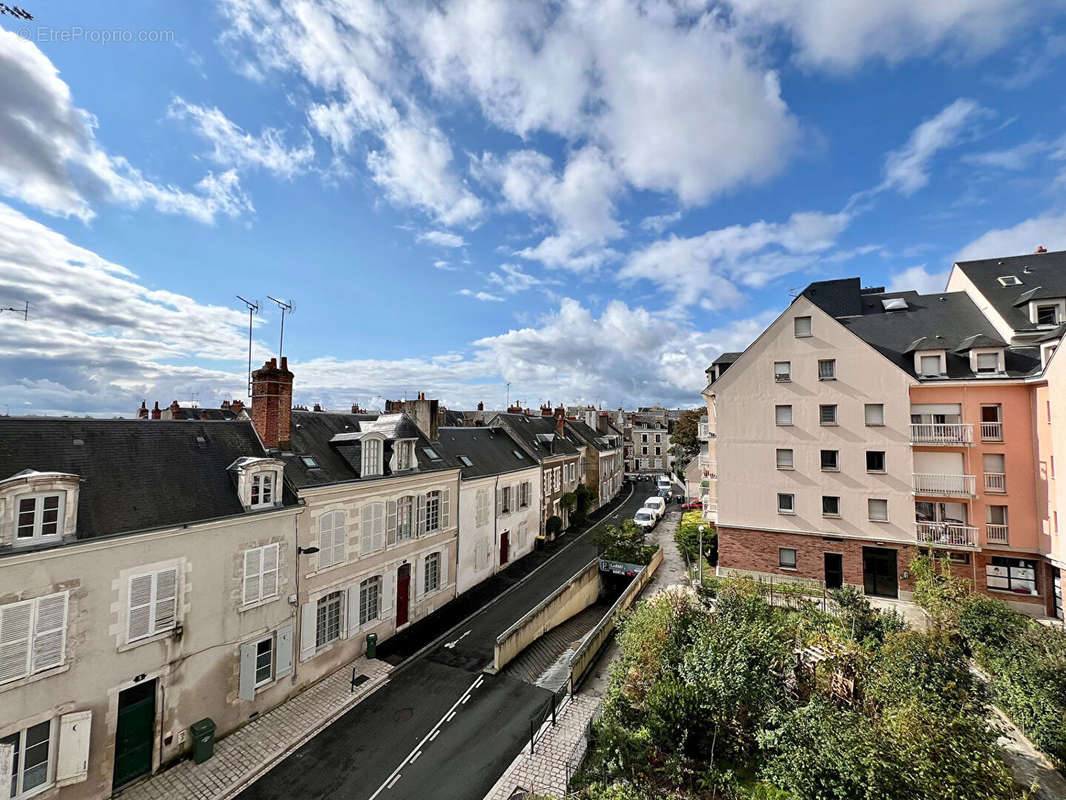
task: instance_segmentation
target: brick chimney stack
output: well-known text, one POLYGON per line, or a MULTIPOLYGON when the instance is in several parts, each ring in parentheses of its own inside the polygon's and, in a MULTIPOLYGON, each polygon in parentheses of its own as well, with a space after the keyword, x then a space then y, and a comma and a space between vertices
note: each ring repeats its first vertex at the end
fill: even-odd
POLYGON ((439 402, 435 400, 427 400, 424 392, 420 392, 417 399, 406 403, 404 409, 407 414, 416 424, 421 431, 432 443, 439 440, 438 430, 439 422, 439 402))
POLYGON ((566 416, 565 408, 560 404, 554 411, 554 415, 556 422, 556 432, 558 436, 563 436, 565 424, 566 416))
POLYGON ((171 404, 168 409, 170 414, 169 419, 174 420, 179 419, 181 415, 181 409, 179 404, 175 399, 171 404))
POLYGON ((243 401, 238 399, 234 399, 231 403, 229 407, 234 414, 238 416, 244 411, 245 406, 243 401))
POLYGON ((158 401, 155 401, 153 409, 151 411, 151 420, 160 420, 162 412, 159 406, 158 401))
POLYGON ((553 416, 553 410, 550 404, 542 404, 540 408, 541 416, 553 416))
POLYGON ((149 411, 146 405, 146 400, 142 400, 142 404, 137 410, 137 419, 145 420, 149 420, 149 411))
POLYGON ((252 373, 252 417, 253 425, 266 448, 287 450, 291 448, 291 425, 293 374, 287 367, 287 357, 282 356, 279 368, 276 358, 272 358, 259 369, 252 373))
POLYGON ((477 411, 484 411, 484 403, 482 402, 478 402, 477 407, 477 411))
POLYGON ((609 416, 607 411, 599 411, 596 418, 596 429, 599 434, 604 435, 608 433, 609 416))
POLYGON ((316 412, 322 412, 323 410, 322 406, 318 403, 313 404, 313 411, 316 412))

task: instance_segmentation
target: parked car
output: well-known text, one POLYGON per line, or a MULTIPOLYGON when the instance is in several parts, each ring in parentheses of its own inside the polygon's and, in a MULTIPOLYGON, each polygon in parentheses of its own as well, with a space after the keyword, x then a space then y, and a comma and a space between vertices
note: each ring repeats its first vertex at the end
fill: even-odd
POLYGON ((644 503, 643 508, 652 511, 658 519, 664 516, 666 511, 666 505, 665 500, 661 497, 649 497, 644 503))
POLYGON ((645 507, 638 510, 634 517, 634 522, 638 528, 648 531, 652 530, 657 523, 659 518, 652 510, 645 507))
POLYGON ((701 499, 695 498, 691 500, 682 504, 682 510, 703 510, 703 504, 701 499))

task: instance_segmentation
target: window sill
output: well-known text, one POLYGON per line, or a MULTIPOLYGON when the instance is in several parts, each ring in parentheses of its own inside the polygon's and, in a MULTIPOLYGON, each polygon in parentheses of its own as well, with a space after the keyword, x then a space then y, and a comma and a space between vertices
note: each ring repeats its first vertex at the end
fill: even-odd
POLYGON ((797 513, 794 511, 790 511, 786 510, 778 509, 778 514, 782 515, 786 515, 793 516, 797 513))
POLYGON ((868 518, 869 523, 870 522, 874 522, 884 524, 888 524, 890 520, 886 519, 880 519, 868 518))
POLYGON ((70 670, 71 664, 69 660, 67 662, 59 666, 51 668, 47 670, 0 684, 0 693, 17 688, 64 673, 70 670))
POLYGON ((244 604, 239 607, 238 612, 250 611, 267 605, 278 600, 281 597, 280 593, 271 597, 244 604))
POLYGON ((887 474, 887 470, 872 470, 868 469, 866 470, 867 474, 887 474))
POLYGON ((791 567, 779 565, 779 569, 784 571, 793 572, 798 572, 798 567, 791 567))
POLYGON ((813 334, 794 334, 794 338, 813 338, 813 334))
POLYGON ((1040 597, 1039 592, 1019 592, 1008 589, 996 588, 988 586, 986 582, 986 589, 991 592, 996 592, 1001 594, 1019 597, 1040 597))
POLYGON ((780 471, 794 471, 794 466, 777 466, 776 469, 780 471))
POLYGON ((832 468, 828 467, 821 467, 820 470, 822 472, 832 472, 839 473, 840 471, 839 467, 832 468))
POLYGON ((819 377, 818 380, 823 382, 826 381, 833 381, 838 380, 834 377, 819 377))
MULTIPOLYGON (((117 652, 124 652, 132 650, 144 645, 164 640, 173 636, 176 628, 172 628, 165 631, 129 642, 125 642, 117 647, 117 652)), ((181 621, 176 624, 181 626, 181 621)))
POLYGON ((885 427, 885 423, 867 423, 869 422, 865 423, 866 427, 885 427))
POLYGON ((838 514, 824 513, 822 515, 823 518, 834 519, 838 519, 842 518, 842 514, 836 513, 838 514))
POLYGON ((821 422, 819 423, 821 427, 838 427, 839 425, 838 423, 834 422, 821 422))
POLYGON ((792 427, 794 423, 775 423, 776 427, 792 427))

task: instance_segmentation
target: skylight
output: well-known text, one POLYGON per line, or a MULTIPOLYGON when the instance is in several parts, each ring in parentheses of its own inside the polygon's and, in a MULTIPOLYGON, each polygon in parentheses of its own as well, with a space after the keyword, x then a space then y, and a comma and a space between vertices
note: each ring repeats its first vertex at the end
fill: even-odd
POLYGON ((1015 275, 998 276, 998 282, 1004 287, 1022 285, 1023 282, 1015 275))
POLYGON ((513 453, 517 459, 522 460, 524 459, 524 455, 518 450, 512 450, 513 453))
POLYGON ((472 461, 465 455, 461 455, 457 457, 465 466, 472 467, 473 465, 472 461))
POLYGON ((302 456, 301 459, 305 466, 310 469, 314 469, 319 467, 319 465, 315 458, 311 456, 302 456))
POLYGON ((881 300, 884 311, 906 310, 908 307, 906 300, 903 298, 890 298, 881 300))
POLYGON ((438 455, 436 451, 428 447, 423 447, 423 451, 426 455, 426 456, 432 460, 440 460, 441 457, 438 455))

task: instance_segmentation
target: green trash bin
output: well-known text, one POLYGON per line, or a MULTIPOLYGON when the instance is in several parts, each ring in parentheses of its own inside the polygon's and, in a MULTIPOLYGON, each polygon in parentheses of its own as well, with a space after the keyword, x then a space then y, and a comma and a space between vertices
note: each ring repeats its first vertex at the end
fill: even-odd
POLYGON ((198 764, 205 762, 212 757, 215 738, 216 725, 211 718, 205 718, 191 724, 193 758, 194 762, 198 764))
POLYGON ((371 633, 366 636, 366 658, 371 659, 376 658, 376 648, 378 637, 376 633, 371 633))

